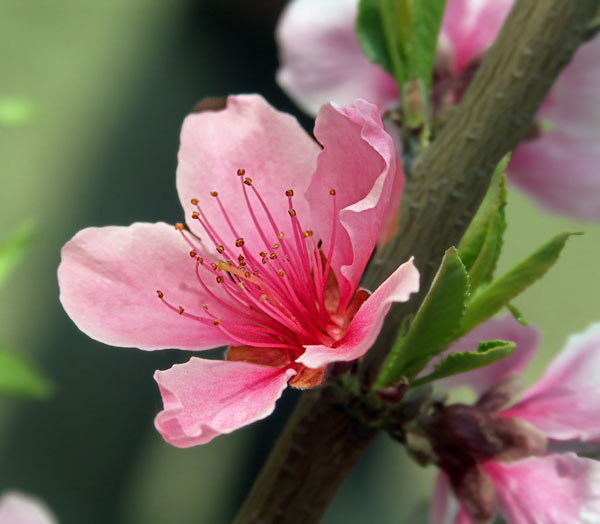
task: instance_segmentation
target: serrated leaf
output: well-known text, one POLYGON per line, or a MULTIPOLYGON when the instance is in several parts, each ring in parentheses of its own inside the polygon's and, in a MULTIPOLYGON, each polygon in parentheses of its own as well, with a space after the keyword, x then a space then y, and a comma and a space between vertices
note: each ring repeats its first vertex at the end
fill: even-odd
POLYGON ((510 158, 508 154, 503 158, 494 171, 488 191, 474 218, 459 245, 459 254, 469 273, 472 291, 476 290, 480 285, 491 281, 500 255, 506 224, 505 214, 504 210, 506 205, 506 167, 510 158))
POLYGON ((458 328, 465 310, 465 304, 469 294, 469 285, 467 273, 456 249, 452 247, 446 251, 439 269, 427 294, 405 336, 399 337, 385 362, 374 388, 382 387, 404 376, 410 378, 418 373, 432 357, 441 352, 449 341, 453 339, 458 328))
POLYGON ((478 289, 468 304, 462 323, 460 334, 465 334, 492 316, 547 272, 557 260, 568 238, 581 233, 564 233, 554 237, 531 255, 510 270, 487 287, 478 289))
POLYGON ((454 353, 450 353, 445 357, 434 367, 434 371, 428 375, 414 381, 412 385, 417 386, 447 377, 481 368, 499 361, 510 355, 516 349, 516 343, 509 341, 496 340, 494 341, 480 342, 476 351, 454 353))
POLYGON ((44 398, 48 396, 51 391, 51 382, 21 357, 11 352, 0 349, 0 395, 20 396, 34 398, 44 398))
POLYGON ((35 237, 36 229, 32 223, 28 223, 19 228, 16 233, 0 244, 0 285, 2 285, 11 271, 17 264, 35 237))

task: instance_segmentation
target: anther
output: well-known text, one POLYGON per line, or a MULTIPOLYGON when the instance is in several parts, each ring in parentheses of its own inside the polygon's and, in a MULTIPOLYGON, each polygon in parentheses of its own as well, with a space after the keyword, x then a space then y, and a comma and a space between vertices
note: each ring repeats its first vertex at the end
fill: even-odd
POLYGON ((283 239, 284 237, 284 232, 279 231, 277 235, 279 239, 283 239))
POLYGON ((216 278, 216 282, 220 284, 224 282, 224 277, 222 275, 218 275, 216 278))
POLYGON ((233 260, 229 259, 227 259, 226 262, 229 266, 234 267, 234 263, 233 260))
POLYGON ((211 191, 210 194, 211 196, 216 197, 218 196, 218 192, 216 191, 211 191))
POLYGON ((237 239, 236 239, 235 243, 236 247, 240 247, 244 246, 245 242, 243 238, 241 237, 237 239))
POLYGON ((217 252, 221 254, 224 253, 225 249, 223 245, 218 245, 216 248, 217 252))
POLYGON ((162 299, 164 296, 163 292, 159 290, 156 291, 159 299, 162 299))
POLYGON ((278 273, 279 276, 283 278, 285 275, 285 274, 283 270, 279 270, 278 273))
POLYGON ((267 256, 267 252, 263 251, 261 251, 260 253, 259 251, 259 256, 263 257, 263 258, 267 256))
POLYGON ((183 231, 184 227, 184 224, 182 223, 176 223, 175 225, 175 229, 181 231, 183 231))
POLYGON ((179 307, 179 314, 182 315, 184 311, 184 308, 180 306, 179 307))
POLYGON ((208 306, 205 302, 201 307, 205 310, 208 310, 208 306))
POLYGON ((333 188, 332 187, 329 191, 329 193, 331 196, 335 196, 336 194, 336 190, 333 188))
POLYGON ((193 219, 199 219, 199 213, 197 211, 193 211, 191 216, 192 216, 193 219))
POLYGON ((254 270, 252 274, 255 276, 258 276, 259 275, 259 271, 258 270, 254 270))
POLYGON ((204 261, 202 257, 198 256, 200 257, 197 257, 197 261, 201 264, 203 264, 204 261))
POLYGON ((246 270, 244 273, 244 274, 246 278, 250 278, 251 277, 251 273, 250 272, 246 270))
POLYGON ((197 255, 196 251, 192 250, 189 253, 189 254, 191 258, 195 258, 197 255))
POLYGON ((244 184, 248 185, 249 186, 253 185, 252 184, 252 179, 249 177, 245 177, 244 180, 244 184))
POLYGON ((294 195, 294 191, 292 189, 288 189, 287 191, 286 189, 285 195, 288 197, 293 197, 294 195))
POLYGON ((274 243, 272 246, 273 249, 277 249, 280 248, 280 244, 278 243, 274 243))
POLYGON ((266 301, 267 300, 267 296, 266 294, 262 294, 259 298, 259 301, 262 302, 266 301))
POLYGON ((216 327, 217 326, 221 323, 221 320, 218 318, 217 318, 215 319, 214 319, 213 323, 216 327))
POLYGON ((240 260, 239 263, 240 268, 244 268, 242 267, 246 266, 246 261, 244 260, 240 260))
POLYGON ((303 236, 306 238, 312 237, 313 235, 313 231, 309 229, 303 232, 303 236))
POLYGON ((193 205, 198 205, 199 201, 197 198, 193 198, 192 197, 191 202, 193 205))
POLYGON ((273 260, 277 258, 277 254, 273 252, 273 254, 272 252, 269 256, 269 258, 273 260))
POLYGON ((296 212, 295 209, 291 208, 293 209, 289 209, 288 212, 291 217, 295 217, 296 216, 296 212))
POLYGON ((211 262, 211 267, 215 270, 217 270, 218 266, 215 262, 211 262))
POLYGON ((240 169, 242 168, 238 169, 237 170, 237 175, 239 176, 243 176, 245 173, 245 169, 240 169))

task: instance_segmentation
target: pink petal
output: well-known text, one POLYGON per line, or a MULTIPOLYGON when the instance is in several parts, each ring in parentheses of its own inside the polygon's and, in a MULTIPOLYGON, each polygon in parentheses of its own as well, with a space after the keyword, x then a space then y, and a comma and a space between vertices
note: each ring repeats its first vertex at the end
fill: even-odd
POLYGON ((479 395, 507 376, 519 373, 523 371, 537 352, 540 339, 540 334, 538 329, 532 326, 524 326, 517 322, 512 315, 507 315, 501 318, 492 318, 452 344, 448 350, 437 359, 429 364, 423 375, 430 373, 438 361, 449 353, 456 353, 476 350, 480 341, 499 340, 514 341, 517 345, 515 351, 508 357, 496 363, 470 372, 452 376, 435 382, 437 386, 447 389, 468 385, 479 395))
POLYGON ((384 319, 393 302, 404 302, 408 300, 411 293, 417 292, 419 287, 419 274, 411 258, 408 262, 404 263, 387 279, 377 289, 364 303, 351 322, 343 338, 332 347, 320 345, 307 346, 304 354, 296 360, 310 368, 317 368, 336 361, 351 361, 363 356, 373 344, 382 327, 384 319))
POLYGON ((430 512, 430 524, 453 524, 458 516, 460 508, 457 500, 452 491, 448 477, 444 472, 439 471, 436 477, 430 512))
POLYGON ((0 524, 56 524, 57 522, 55 518, 43 503, 37 499, 15 491, 4 493, 0 499, 0 524))
POLYGON ((310 204, 315 227, 323 240, 323 253, 328 254, 334 225, 333 204, 329 191, 333 187, 336 192, 335 201, 338 212, 335 225, 336 233, 331 266, 337 277, 340 288, 342 308, 346 306, 354 293, 377 240, 395 188, 396 178, 396 156, 392 139, 383 127, 377 106, 358 99, 353 106, 344 108, 332 104, 322 107, 315 125, 315 135, 324 148, 318 159, 317 169, 305 196, 310 204))
POLYGON ((496 487, 501 513, 509 524, 546 524, 597 523, 600 512, 600 463, 590 459, 580 458, 570 452, 569 454, 530 458, 507 465, 491 461, 485 464, 485 470, 492 479, 496 487))
POLYGON ((446 6, 440 37, 442 41, 446 43, 453 55, 455 71, 460 72, 465 68, 471 59, 475 59, 486 51, 493 43, 513 5, 514 0, 448 0, 446 6))
POLYGON ((280 20, 276 33, 280 54, 281 66, 277 75, 277 81, 290 97, 309 114, 316 115, 321 105, 330 101, 349 106, 356 98, 361 97, 381 106, 386 106, 398 100, 397 89, 392 76, 367 60, 361 49, 354 29, 358 0, 341 0, 324 2, 320 0, 296 0, 289 3, 280 20))
POLYGON ((548 438, 559 440, 579 439, 584 440, 600 440, 600 387, 598 380, 600 373, 600 322, 592 325, 584 332, 570 337, 566 346, 550 365, 543 376, 525 395, 516 405, 502 412, 502 416, 524 418, 545 433, 548 438))
POLYGON ((277 224, 277 228, 293 238, 285 190, 295 189, 294 205, 301 221, 310 222, 308 206, 303 197, 315 169, 319 147, 292 116, 275 110, 259 95, 243 95, 228 97, 226 110, 208 111, 189 115, 184 122, 181 134, 181 143, 178 158, 177 189, 191 229, 210 243, 204 230, 198 221, 188 218, 197 207, 190 203, 191 198, 196 198, 209 223, 216 229, 225 246, 233 246, 236 238, 243 237, 251 253, 258 253, 278 240, 259 202, 251 188, 246 187, 251 204, 260 226, 265 232, 269 242, 268 246, 263 242, 246 204, 241 180, 236 174, 238 169, 242 168, 262 197, 277 224), (231 231, 215 198, 209 194, 216 191, 236 231, 236 235, 231 231))
POLYGON ((207 443, 220 434, 229 433, 239 428, 266 417, 274 410, 275 403, 286 387, 288 381, 296 372, 291 369, 271 368, 253 365, 248 363, 192 358, 188 363, 175 365, 167 371, 156 371, 154 377, 158 384, 163 398, 164 409, 156 416, 155 425, 166 441, 177 447, 187 447, 207 443))
POLYGON ((542 125, 542 137, 521 144, 513 156, 509 168, 509 179, 529 194, 548 210, 584 220, 600 220, 600 175, 598 169, 600 162, 600 74, 600 38, 597 38, 579 48, 572 62, 561 74, 536 118, 542 125))
MULTIPOLYGON (((61 301, 68 315, 84 333, 106 344, 150 350, 154 349, 173 348, 198 350, 229 344, 232 340, 212 325, 206 325, 171 311, 157 298, 157 290, 161 290, 172 304, 184 307, 186 311, 197 313, 202 312, 201 304, 208 299, 195 277, 195 262, 190 258, 188 246, 174 227, 163 223, 151 224, 137 223, 127 227, 88 228, 81 231, 63 247, 61 263, 58 270, 61 301)), ((212 278, 209 285, 217 287, 212 278)))

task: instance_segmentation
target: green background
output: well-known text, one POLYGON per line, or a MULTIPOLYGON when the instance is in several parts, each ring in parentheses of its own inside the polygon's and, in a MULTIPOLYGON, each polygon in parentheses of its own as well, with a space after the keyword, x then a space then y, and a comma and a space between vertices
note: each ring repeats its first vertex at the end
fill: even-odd
MULTIPOLYGON (((31 110, 29 118, 18 124, 0 126, 0 239, 7 236, 26 220, 36 219, 41 234, 0 295, 0 342, 23 353, 49 374, 56 384, 56 394, 46 402, 0 399, 0 491, 16 488, 43 498, 64 524, 144 523, 224 523, 230 521, 296 398, 294 392, 286 393, 273 417, 202 447, 181 450, 168 446, 153 429, 152 419, 161 406, 152 371, 188 359, 189 353, 174 351, 148 353, 108 347, 87 338, 71 323, 59 304, 56 277, 60 248, 77 230, 90 225, 128 224, 134 221, 181 221, 174 181, 179 130, 183 117, 203 96, 260 91, 278 108, 293 112, 295 107, 273 83, 277 55, 272 36, 278 2, 203 2, 144 0, 0 0, 0 101, 14 97, 31 110)), ((508 212, 509 225, 499 271, 506 269, 558 231, 581 228, 587 234, 571 239, 561 259, 544 280, 525 293, 516 303, 525 316, 544 331, 543 350, 526 378, 531 381, 563 345, 568 334, 581 330, 599 317, 600 227, 545 215, 519 192, 510 190, 508 212)), ((431 470, 423 470, 407 461, 401 447, 382 436, 346 483, 325 518, 325 523, 360 522, 425 522, 431 470)))

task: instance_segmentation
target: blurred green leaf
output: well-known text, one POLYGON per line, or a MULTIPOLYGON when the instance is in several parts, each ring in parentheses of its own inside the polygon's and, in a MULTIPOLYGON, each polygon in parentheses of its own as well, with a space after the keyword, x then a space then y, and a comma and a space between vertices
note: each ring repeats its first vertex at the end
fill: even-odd
POLYGON ((516 346, 515 342, 497 340, 493 341, 480 342, 476 351, 456 353, 450 353, 445 357, 434 367, 434 371, 428 375, 413 381, 412 386, 418 386, 436 380, 481 368, 499 361, 507 357, 515 350, 516 346))
POLYGON ((40 399, 45 398, 51 393, 52 387, 50 381, 21 357, 4 349, 0 349, 0 395, 20 396, 40 399))
POLYGON ((453 338, 460 325, 469 291, 468 275, 456 249, 452 247, 446 251, 439 269, 427 294, 405 336, 399 337, 385 362, 374 388, 380 388, 404 376, 410 378, 418 373, 433 356, 440 353, 453 338))
POLYGON ((33 104, 28 100, 24 98, 14 97, 5 97, 0 99, 0 125, 9 126, 16 126, 26 124, 32 120, 35 112, 33 104))
POLYGON ((520 324, 524 326, 528 326, 530 324, 522 314, 518 308, 511 304, 507 304, 507 308, 512 315, 520 324))
POLYGON ((440 29, 446 4, 446 0, 412 0, 415 6, 414 25, 415 26, 414 33, 415 43, 411 49, 409 74, 409 78, 417 77, 422 79, 428 88, 431 86, 437 45, 438 36, 440 29))
POLYGON ((506 202, 506 167, 510 158, 508 155, 503 158, 494 171, 488 191, 472 222, 466 232, 458 248, 460 257, 469 273, 471 288, 473 292, 482 284, 491 282, 502 247, 504 233, 506 228, 505 210, 506 202))
POLYGON ((465 334, 489 318, 541 277, 552 267, 557 260, 568 238, 573 235, 577 235, 582 233, 564 233, 554 237, 531 255, 488 286, 478 289, 468 304, 459 334, 465 334))
POLYGON ((37 229, 32 221, 20 227, 12 236, 0 244, 0 286, 3 284, 11 271, 17 264, 36 236, 37 229))

